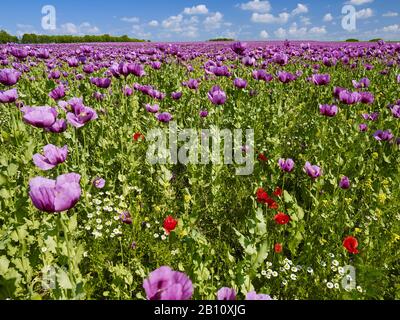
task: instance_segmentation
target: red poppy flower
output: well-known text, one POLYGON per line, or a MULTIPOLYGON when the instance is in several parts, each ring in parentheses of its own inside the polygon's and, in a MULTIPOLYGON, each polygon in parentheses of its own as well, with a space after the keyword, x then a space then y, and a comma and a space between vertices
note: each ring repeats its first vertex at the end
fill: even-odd
POLYGON ((260 153, 258 156, 258 160, 262 162, 267 162, 268 160, 268 159, 264 154, 260 153))
POLYGON ((267 193, 263 188, 259 188, 256 193, 258 203, 267 204, 269 197, 267 193))
POLYGON ((271 198, 270 197, 267 201, 268 206, 270 209, 274 209, 274 210, 278 209, 279 205, 278 207, 278 203, 271 198))
POLYGON ((275 254, 276 253, 281 253, 283 249, 283 247, 281 243, 276 243, 274 247, 275 254))
POLYGON ((143 134, 139 132, 138 132, 133 135, 133 139, 134 141, 138 141, 140 139, 144 140, 145 138, 143 134))
POLYGON ((276 223, 281 225, 285 225, 290 222, 290 217, 287 215, 281 212, 280 212, 276 215, 275 215, 274 219, 276 223))
POLYGON ((172 217, 173 216, 168 216, 164 221, 163 226, 167 234, 168 234, 175 229, 178 223, 179 222, 172 217))
POLYGON ((283 190, 279 187, 277 187, 274 192, 273 194, 278 197, 281 197, 283 193, 283 190))
POLYGON ((358 242, 356 238, 351 236, 349 236, 345 238, 343 242, 343 246, 345 247, 347 251, 353 254, 358 254, 359 252, 357 249, 358 245, 358 242))

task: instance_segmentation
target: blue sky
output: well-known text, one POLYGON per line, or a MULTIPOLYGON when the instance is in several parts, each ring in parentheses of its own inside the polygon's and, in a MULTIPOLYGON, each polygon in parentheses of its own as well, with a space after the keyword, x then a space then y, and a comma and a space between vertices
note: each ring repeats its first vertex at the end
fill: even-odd
POLYGON ((63 1, 59 0, 40 1, 36 0, 3 1, 0 16, 0 28, 17 35, 25 33, 52 34, 103 34, 124 35, 156 41, 192 41, 205 40, 216 37, 226 37, 244 40, 269 40, 290 39, 313 40, 341 40, 354 37, 365 40, 377 37, 393 40, 400 40, 400 0, 344 0, 340 1, 304 0, 254 0, 250 1, 242 0, 225 1, 221 0, 204 0, 194 1, 172 0, 153 0, 143 1, 114 0, 110 1, 76 0, 63 1), (56 30, 46 30, 42 29, 42 8, 46 5, 53 5, 56 11, 56 30), (356 30, 349 31, 342 28, 342 8, 346 5, 352 5, 356 13, 356 30))

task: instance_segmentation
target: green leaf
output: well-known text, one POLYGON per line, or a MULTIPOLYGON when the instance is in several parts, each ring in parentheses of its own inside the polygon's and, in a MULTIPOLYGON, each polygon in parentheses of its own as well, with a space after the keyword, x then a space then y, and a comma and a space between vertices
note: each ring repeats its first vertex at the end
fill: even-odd
POLYGON ((294 201, 292 196, 285 190, 284 193, 284 199, 286 203, 293 203, 294 201))
POLYGON ((6 273, 8 269, 10 262, 7 258, 8 257, 2 256, 0 258, 0 276, 4 276, 6 273))
POLYGON ((57 274, 57 278, 59 286, 63 289, 72 289, 73 287, 73 286, 70 280, 68 275, 64 270, 60 269, 57 274))

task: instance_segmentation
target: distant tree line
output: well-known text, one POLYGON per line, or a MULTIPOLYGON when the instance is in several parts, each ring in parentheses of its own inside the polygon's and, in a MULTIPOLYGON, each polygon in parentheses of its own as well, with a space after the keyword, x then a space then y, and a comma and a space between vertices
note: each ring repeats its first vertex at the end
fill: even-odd
POLYGON ((212 42, 227 41, 235 41, 235 39, 227 38, 216 38, 208 40, 208 41, 212 42))
POLYGON ((112 36, 107 34, 101 35, 87 35, 83 36, 61 35, 46 35, 28 34, 24 34, 20 39, 7 33, 6 31, 0 30, 0 43, 10 43, 33 44, 60 43, 79 43, 102 42, 145 42, 145 40, 130 38, 126 35, 120 36, 112 36))

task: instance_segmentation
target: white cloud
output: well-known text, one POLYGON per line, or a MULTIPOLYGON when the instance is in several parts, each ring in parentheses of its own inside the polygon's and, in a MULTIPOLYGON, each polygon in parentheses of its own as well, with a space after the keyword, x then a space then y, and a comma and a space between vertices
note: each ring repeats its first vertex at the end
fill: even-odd
POLYGON ((286 37, 286 33, 287 34, 285 29, 281 28, 277 29, 274 33, 278 38, 282 38, 286 37))
POLYGON ((124 17, 120 19, 122 20, 120 21, 131 23, 139 23, 140 19, 137 17, 124 17))
POLYGON ((356 15, 357 19, 365 19, 369 18, 373 16, 373 10, 371 8, 367 8, 356 12, 356 15))
POLYGON ((60 28, 60 29, 57 30, 58 33, 70 35, 79 35, 92 34, 96 34, 100 33, 100 29, 96 26, 91 25, 89 22, 84 22, 78 26, 79 25, 73 24, 75 23, 67 22, 69 23, 62 24, 60 28))
POLYGON ((183 20, 183 16, 180 14, 176 16, 171 16, 163 21, 162 24, 163 28, 168 29, 172 31, 179 32, 181 31, 181 24, 183 20))
POLYGON ((205 19, 204 22, 203 22, 207 30, 219 29, 223 20, 223 15, 219 12, 217 12, 213 14, 205 19))
POLYGON ((369 3, 371 3, 375 0, 350 0, 348 3, 352 5, 361 5, 369 3))
POLYGON ((299 3, 298 3, 296 8, 293 10, 291 14, 294 16, 297 15, 301 14, 309 12, 308 11, 308 7, 306 5, 299 3))
POLYGON ((381 16, 386 17, 397 17, 399 14, 396 12, 395 12, 390 11, 385 13, 381 16))
MULTIPOLYGON (((17 29, 16 35, 19 37, 24 36, 22 35, 26 33, 33 34, 38 34, 34 26, 26 24, 20 24, 20 23, 16 25, 18 30, 17 29)), ((2 27, 1 29, 3 29, 2 27)))
POLYGON ((266 13, 270 11, 271 10, 271 6, 269 2, 270 1, 265 1, 255 0, 245 3, 243 3, 239 5, 236 6, 240 7, 243 10, 251 11, 259 13, 266 13))
POLYGON ((326 28, 324 27, 326 26, 321 26, 323 27, 315 27, 311 28, 308 32, 309 32, 309 34, 315 35, 319 35, 326 34, 327 32, 326 28))
POLYGON ((383 32, 390 33, 400 33, 400 26, 399 24, 395 24, 393 25, 387 26, 382 29, 383 32))
POLYGON ((333 17, 331 13, 327 13, 323 18, 323 21, 326 22, 331 22, 333 19, 333 17))
POLYGON ((309 29, 306 27, 298 27, 297 23, 293 22, 291 25, 287 30, 282 28, 277 29, 274 33, 278 38, 283 38, 287 37, 296 38, 303 38, 307 36, 310 37, 314 37, 319 35, 323 35, 327 33, 325 26, 319 27, 313 27, 309 29))
POLYGON ((253 13, 251 19, 252 22, 259 23, 267 23, 265 24, 277 23, 282 24, 287 23, 290 17, 290 14, 283 12, 284 13, 280 13, 277 17, 269 13, 261 14, 257 13, 253 13))
POLYGON ((155 27, 159 26, 159 22, 157 20, 153 20, 151 21, 147 24, 151 27, 155 27))
POLYGON ((302 16, 301 18, 300 16, 300 19, 301 23, 307 26, 307 25, 311 25, 311 23, 310 18, 302 16))
POLYGON ((185 8, 184 10, 184 14, 191 15, 204 14, 208 14, 209 11, 205 4, 199 4, 201 5, 194 6, 190 8, 185 8))
POLYGON ((266 30, 262 30, 260 33, 260 37, 263 39, 265 39, 269 38, 269 35, 267 31, 266 30))
POLYGON ((194 38, 198 36, 198 28, 197 26, 199 22, 199 19, 195 16, 193 16, 189 19, 184 19, 183 15, 181 14, 180 14, 175 16, 171 16, 163 21, 162 20, 162 24, 161 24, 163 28, 168 30, 168 32, 173 32, 181 35, 185 37, 194 38))

